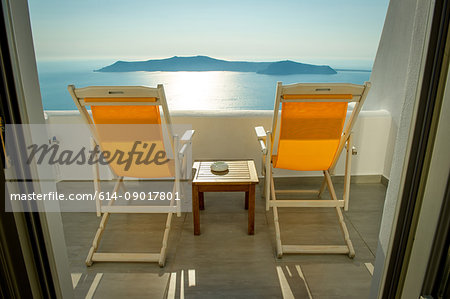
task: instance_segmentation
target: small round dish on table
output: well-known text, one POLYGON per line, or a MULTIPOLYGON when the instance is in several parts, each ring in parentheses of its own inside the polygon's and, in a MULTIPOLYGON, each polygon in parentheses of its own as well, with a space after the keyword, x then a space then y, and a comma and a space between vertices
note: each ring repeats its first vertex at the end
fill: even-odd
POLYGON ((228 173, 229 172, 228 168, 228 164, 222 161, 217 161, 213 163, 210 168, 212 173, 216 175, 224 175, 228 173))

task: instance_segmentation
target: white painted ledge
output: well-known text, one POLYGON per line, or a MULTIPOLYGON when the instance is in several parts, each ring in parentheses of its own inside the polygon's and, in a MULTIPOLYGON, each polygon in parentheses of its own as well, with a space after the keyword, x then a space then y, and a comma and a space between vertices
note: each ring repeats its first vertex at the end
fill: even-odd
MULTIPOLYGON (((261 153, 254 130, 255 126, 263 126, 267 131, 271 127, 273 111, 267 110, 206 110, 202 111, 171 111, 172 120, 174 124, 188 124, 196 131, 192 145, 194 160, 199 159, 223 160, 228 159, 253 159, 260 174, 261 160, 261 153)), ((374 175, 382 175, 386 161, 390 161, 388 156, 393 154, 388 152, 389 136, 391 128, 391 117, 389 112, 385 110, 377 110, 375 111, 361 111, 353 130, 354 134, 354 144, 358 151, 358 155, 353 156, 352 167, 352 174, 361 176, 374 175)), ((81 124, 82 120, 78 111, 74 110, 68 111, 50 111, 45 111, 47 124, 81 124)), ((298 172, 276 169, 273 174, 278 177, 289 176, 312 176, 321 175, 321 172, 298 172)), ((62 142, 77 142, 72 138, 68 139, 64 137, 63 126, 61 130, 55 129, 55 135, 62 142)), ((342 175, 344 171, 344 160, 341 156, 336 169, 336 175, 342 175)), ((91 177, 90 168, 85 176, 91 177)))

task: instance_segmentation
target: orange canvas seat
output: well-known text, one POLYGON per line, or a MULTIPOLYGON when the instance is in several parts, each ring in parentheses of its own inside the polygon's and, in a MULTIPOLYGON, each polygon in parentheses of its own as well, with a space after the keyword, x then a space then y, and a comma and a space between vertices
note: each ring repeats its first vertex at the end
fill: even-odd
MULTIPOLYGON (((92 106, 91 108, 93 121, 96 127, 98 135, 100 148, 104 151, 112 152, 119 151, 126 153, 131 150, 136 140, 142 141, 142 145, 147 144, 146 148, 140 147, 139 149, 144 151, 154 144, 153 152, 167 152, 163 138, 163 133, 161 129, 160 107, 155 105, 149 106, 107 106, 92 106), (127 126, 119 126, 122 124, 127 126)), ((109 165, 116 175, 125 177, 146 178, 153 178, 174 177, 174 160, 172 159, 166 163, 159 165, 153 163, 150 165, 133 163, 127 170, 125 163, 118 163, 121 161, 115 158, 109 165)), ((132 101, 145 102, 155 102, 157 98, 125 98, 122 102, 132 101)), ((99 99, 93 98, 86 98, 85 103, 99 102, 99 99)))
POLYGON ((280 134, 277 155, 273 156, 273 167, 302 171, 323 170, 329 168, 337 151, 347 111, 347 103, 335 102, 303 102, 295 103, 283 102, 282 107, 280 134))
MULTIPOLYGON (((256 127, 255 130, 262 149, 264 165, 266 209, 273 208, 275 228, 277 243, 277 254, 280 258, 283 253, 343 253, 353 257, 355 253, 343 218, 341 208, 348 209, 352 147, 352 136, 351 131, 371 84, 359 85, 339 83, 303 83, 288 85, 283 85, 279 81, 277 88, 272 126, 272 130, 266 132, 263 127, 256 127), (278 207, 331 207, 336 209, 340 225, 347 245, 282 245, 277 211, 278 207), (283 190, 275 190, 272 174, 272 168, 285 169, 299 171, 321 171, 325 174, 322 186, 317 190, 295 190, 301 193, 316 195, 317 199, 283 200, 277 199, 276 194, 283 190), (330 176, 345 146, 347 147, 345 180, 344 187, 344 197, 341 201, 337 199, 330 176), (319 198, 327 185, 332 200, 323 200, 319 198), (355 103, 351 116, 345 125, 349 101, 355 103), (281 116, 278 120, 280 105, 281 107, 281 116)), ((292 193, 292 189, 287 192, 292 193)))

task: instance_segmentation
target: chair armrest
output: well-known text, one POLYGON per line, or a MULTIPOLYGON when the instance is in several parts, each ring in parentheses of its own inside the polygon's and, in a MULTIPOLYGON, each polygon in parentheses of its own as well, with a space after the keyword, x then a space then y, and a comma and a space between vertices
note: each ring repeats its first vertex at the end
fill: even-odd
MULTIPOLYGON (((348 135, 344 145, 344 147, 347 151, 348 149, 348 143, 350 139, 349 140, 350 136, 354 133, 352 132, 351 131, 348 135)), ((352 145, 351 152, 352 155, 357 155, 358 153, 357 149, 356 147, 352 145)))
POLYGON ((187 130, 183 135, 180 141, 183 145, 180 150, 179 153, 180 156, 183 157, 188 147, 191 143, 193 135, 195 134, 195 130, 187 130))
POLYGON ((263 126, 259 126, 254 128, 257 136, 258 140, 261 139, 265 138, 267 135, 265 130, 263 126))
POLYGON ((254 128, 257 136, 257 138, 260 144, 261 150, 264 155, 267 153, 267 147, 266 149, 265 139, 267 135, 264 129, 264 127, 260 126, 254 128))
POLYGON ((180 141, 183 142, 191 141, 194 134, 195 134, 195 130, 187 130, 183 135, 180 141))

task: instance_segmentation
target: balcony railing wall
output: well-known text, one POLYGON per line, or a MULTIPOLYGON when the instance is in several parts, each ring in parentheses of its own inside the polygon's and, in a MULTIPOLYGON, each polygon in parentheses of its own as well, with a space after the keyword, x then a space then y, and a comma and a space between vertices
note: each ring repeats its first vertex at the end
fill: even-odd
MULTIPOLYGON (((273 111, 174 111, 171 113, 173 122, 177 124, 190 124, 196 131, 193 143, 193 160, 210 159, 220 160, 231 159, 254 159, 260 174, 261 158, 260 150, 253 127, 262 125, 269 131, 272 120, 273 111)), ((386 161, 390 161, 388 149, 388 139, 391 123, 391 115, 386 111, 380 110, 378 111, 362 111, 354 128, 354 144, 359 154, 353 156, 352 167, 352 175, 371 177, 381 177, 386 161)), ((82 124, 82 119, 77 111, 46 111, 46 120, 48 124, 82 124)), ((75 136, 66 136, 62 128, 60 132, 56 129, 53 133, 62 146, 68 142, 85 142, 82 138, 78 141, 75 136)), ((284 171, 275 169, 274 175, 279 177, 286 176, 316 176, 322 174, 317 172, 307 172, 301 173, 290 171, 284 171)), ((86 174, 60 173, 60 180, 66 180, 79 176, 89 178, 93 175, 90 169, 86 168, 86 174)), ((336 175, 342 175, 345 171, 342 157, 336 168, 336 175)), ((108 179, 112 177, 107 168, 103 167, 101 174, 102 178, 108 179)), ((89 147, 89 143, 84 146, 89 147)))

